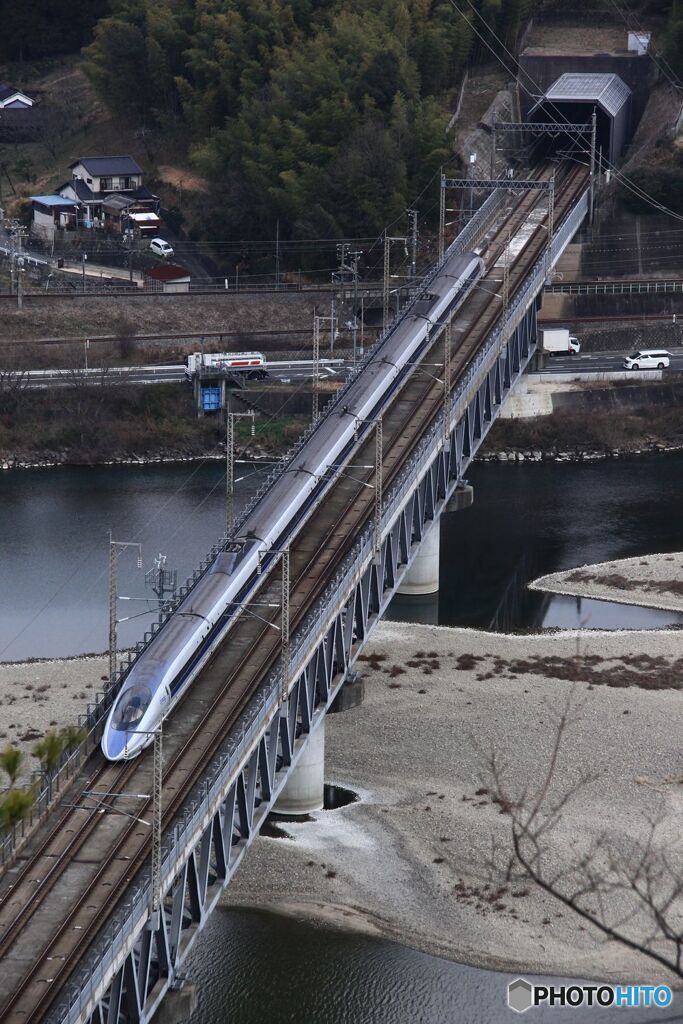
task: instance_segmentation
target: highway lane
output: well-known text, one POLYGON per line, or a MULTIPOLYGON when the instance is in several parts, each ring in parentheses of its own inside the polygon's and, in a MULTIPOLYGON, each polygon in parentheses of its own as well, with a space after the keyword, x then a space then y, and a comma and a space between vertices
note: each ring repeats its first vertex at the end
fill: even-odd
MULTIPOLYGON (((49 387, 70 387, 81 386, 85 383, 96 385, 113 385, 119 383, 144 385, 170 383, 180 383, 186 380, 186 369, 184 364, 123 367, 75 368, 71 369, 15 371, 4 376, 5 384, 15 383, 21 389, 45 389, 49 387)), ((267 364, 269 380, 275 382, 287 382, 311 379, 313 375, 313 362, 309 360, 294 360, 290 361, 274 361, 267 364)), ((349 364, 343 360, 324 359, 320 361, 320 372, 323 379, 335 376, 344 371, 349 364)), ((0 386, 4 380, 0 372, 0 386)))
MULTIPOLYGON (((119 383, 146 385, 183 382, 187 379, 184 364, 152 365, 130 367, 86 368, 17 371, 4 377, 5 384, 15 381, 21 389, 45 389, 49 387, 73 387, 88 383, 95 385, 112 385, 119 383)), ((625 372, 622 363, 627 351, 608 351, 604 352, 587 352, 571 356, 552 355, 548 357, 547 364, 540 374, 572 374, 604 372, 625 372)), ((293 383, 311 379, 313 375, 313 360, 268 361, 267 366, 270 382, 293 383)), ((351 365, 349 361, 341 359, 325 359, 320 362, 321 379, 332 378, 343 374, 351 365)), ((683 347, 669 349, 671 357, 670 371, 683 373, 683 347)), ((0 372, 0 385, 4 382, 0 372)))
MULTIPOLYGON (((605 372, 627 372, 623 366, 623 360, 626 355, 630 355, 636 349, 624 350, 623 351, 587 352, 574 355, 552 355, 548 357, 546 366, 540 373, 564 373, 569 374, 605 372)), ((683 348, 668 348, 671 358, 669 371, 678 372, 683 372, 683 348)), ((662 374, 668 373, 665 368, 662 374)))

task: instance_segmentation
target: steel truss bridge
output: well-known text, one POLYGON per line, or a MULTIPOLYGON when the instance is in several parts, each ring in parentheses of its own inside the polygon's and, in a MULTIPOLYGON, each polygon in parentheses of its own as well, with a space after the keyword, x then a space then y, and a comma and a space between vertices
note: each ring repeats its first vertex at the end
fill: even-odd
MULTIPOLYGON (((104 695, 87 713, 90 755, 82 765, 83 751, 72 753, 37 805, 38 826, 28 836, 10 835, 0 853, 9 867, 0 880, 0 1016, 4 1022, 47 1020, 56 1024, 147 1022, 182 977, 183 961, 271 809, 308 740, 334 702, 357 657, 410 567, 423 539, 453 497, 501 407, 535 351, 536 311, 550 271, 587 214, 588 185, 583 167, 540 168, 538 178, 555 176, 554 234, 548 248, 548 189, 512 194, 503 180, 448 249, 446 257, 482 245, 487 274, 453 318, 452 364, 445 369, 446 330, 435 325, 426 373, 416 367, 383 417, 381 521, 375 520, 375 492, 359 478, 340 471, 322 498, 315 516, 291 542, 289 689, 284 696, 279 636, 254 617, 242 614, 164 727, 163 828, 156 892, 150 871, 150 819, 154 767, 151 750, 132 762, 105 764, 95 749, 112 696, 104 695)), ((277 566, 260 582, 259 601, 278 603, 281 587, 277 566)), ((376 441, 371 433, 359 443, 352 461, 372 464, 376 441)), ((222 548, 217 544, 181 591, 182 599, 222 548)), ((432 280, 429 276, 401 316, 410 316, 432 280)), ((138 655, 160 627, 160 621, 138 646, 138 655)), ((298 447, 274 472, 286 472, 298 447)), ((323 415, 344 401, 344 388, 323 415)))

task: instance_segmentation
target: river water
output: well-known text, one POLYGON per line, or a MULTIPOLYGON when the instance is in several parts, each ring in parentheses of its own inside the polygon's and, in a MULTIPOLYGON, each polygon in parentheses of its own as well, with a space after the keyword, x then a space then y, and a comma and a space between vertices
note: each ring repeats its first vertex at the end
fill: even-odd
MULTIPOLYGON (((521 1017, 506 1007, 507 984, 517 976, 451 963, 381 939, 338 931, 284 918, 264 911, 219 908, 208 922, 205 935, 190 956, 190 976, 197 986, 199 1002, 191 1024, 358 1024, 510 1024, 521 1017)), ((528 1017, 532 1024, 551 1024, 559 1018, 569 1024, 646 1024, 656 1021, 665 1024, 683 1021, 683 1014, 663 1010, 558 1009, 535 1008, 528 1017)))
MULTIPOLYGON (((608 559, 683 548, 683 455, 577 465, 475 466, 470 474, 476 497, 473 509, 443 518, 441 553, 441 589, 438 599, 394 608, 393 615, 443 623, 510 629, 577 624, 631 627, 663 625, 677 617, 600 602, 578 602, 525 591, 526 580, 545 573, 608 559)), ((162 465, 20 472, 0 476, 0 660, 62 656, 105 650, 107 643, 108 530, 118 540, 142 543, 146 569, 161 550, 182 581, 221 533, 224 517, 222 466, 211 463, 202 466, 162 465)), ((191 977, 199 982, 201 1002, 192 1024, 259 1024, 263 1021, 315 1024, 444 1024, 493 1024, 518 1018, 504 1006, 507 976, 451 963, 385 941, 323 929, 254 910, 218 910, 208 924, 209 944, 201 937, 192 956, 191 977)), ((121 556, 119 594, 138 599, 150 596, 131 552, 121 556)), ((620 1011, 619 1020, 629 1024, 658 1020, 663 1024, 683 1019, 672 1011, 620 1011)), ((150 618, 142 615, 120 625, 121 646, 134 641, 150 618)), ((611 1011, 570 1011, 577 1024, 607 1021, 611 1011)), ((139 600, 119 603, 119 616, 140 615, 149 605, 139 600)), ((246 470, 239 499, 245 501, 258 484, 258 476, 246 470)), ((547 1023, 569 1010, 534 1011, 533 1020, 547 1023)))
MULTIPOLYGON (((570 599, 526 591, 526 581, 542 574, 601 560, 683 548, 683 456, 675 455, 586 464, 480 465, 470 472, 476 499, 471 510, 442 517, 441 588, 438 598, 398 604, 393 616, 441 623, 512 629, 559 625, 632 626, 664 625, 678 617, 645 610, 635 613, 601 602, 578 605, 570 599)), ((221 533, 224 521, 223 468, 219 462, 195 466, 159 464, 13 472, 0 479, 0 660, 63 656, 106 650, 108 633, 108 530, 120 541, 142 542, 146 570, 158 552, 164 552, 182 582, 221 533)), ((119 603, 119 617, 138 616, 119 627, 120 647, 135 641, 150 620, 143 573, 137 570, 134 552, 120 557, 119 594, 136 599, 119 603)), ((237 504, 247 499, 258 485, 259 475, 244 467, 237 504)))

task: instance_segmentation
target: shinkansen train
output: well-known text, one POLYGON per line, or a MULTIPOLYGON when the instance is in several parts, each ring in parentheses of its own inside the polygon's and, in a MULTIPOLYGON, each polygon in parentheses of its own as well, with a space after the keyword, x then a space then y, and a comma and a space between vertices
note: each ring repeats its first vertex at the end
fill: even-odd
POLYGON ((378 416, 410 370, 410 365, 428 345, 428 332, 450 312, 458 308, 484 272, 484 262, 475 252, 449 257, 429 285, 427 293, 374 350, 363 371, 321 421, 296 456, 296 464, 278 478, 258 502, 242 526, 239 550, 221 552, 129 670, 111 709, 102 736, 102 750, 109 761, 135 757, 153 740, 153 731, 173 709, 230 628, 239 607, 255 581, 257 569, 267 567, 280 550, 302 525, 322 488, 330 481, 325 477, 330 467, 344 461, 358 437, 372 428, 366 424, 378 416))

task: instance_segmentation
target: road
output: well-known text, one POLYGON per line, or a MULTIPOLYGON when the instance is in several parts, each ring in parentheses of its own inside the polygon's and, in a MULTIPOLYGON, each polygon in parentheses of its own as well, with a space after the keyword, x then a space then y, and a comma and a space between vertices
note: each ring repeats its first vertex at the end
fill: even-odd
MULTIPOLYGON (((620 351, 594 352, 562 356, 557 355, 549 357, 545 369, 540 373, 569 373, 624 372, 623 362, 624 356, 630 353, 620 351)), ((683 348, 672 348, 666 350, 671 354, 670 370, 679 372, 683 371, 683 348)))
MULTIPOLYGON (((38 370, 16 371, 5 378, 18 383, 20 387, 28 389, 44 389, 50 387, 73 387, 87 382, 96 385, 103 385, 124 382, 128 384, 151 384, 178 383, 186 381, 186 369, 184 364, 123 367, 62 369, 58 370, 38 370)), ((292 360, 267 362, 270 381, 288 382, 309 379, 313 376, 313 362, 309 360, 292 360)), ((325 378, 333 377, 342 372, 349 364, 342 359, 334 360, 321 360, 321 376, 325 378)))
MULTIPOLYGON (((144 366, 77 369, 17 371, 13 376, 24 388, 33 389, 76 386, 87 381, 96 385, 112 384, 117 381, 143 385, 184 382, 186 378, 184 364, 159 365, 153 364, 144 366)), ((569 373, 623 372, 623 352, 608 351, 587 353, 571 356, 551 356, 542 374, 569 373)), ((312 379, 313 360, 287 360, 267 362, 270 380, 284 383, 312 379)), ((321 359, 321 377, 327 378, 339 375, 352 365, 346 360, 340 359, 321 359)), ((672 348, 670 370, 683 373, 683 348, 672 348)))

